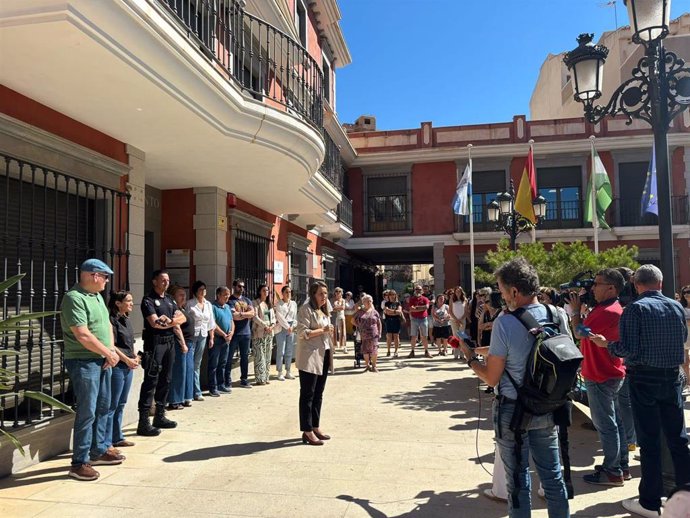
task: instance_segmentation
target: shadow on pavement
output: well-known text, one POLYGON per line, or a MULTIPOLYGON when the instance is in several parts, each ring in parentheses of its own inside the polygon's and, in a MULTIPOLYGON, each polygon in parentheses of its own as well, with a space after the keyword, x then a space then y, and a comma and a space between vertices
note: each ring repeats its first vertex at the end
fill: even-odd
POLYGON ((463 509, 469 512, 464 516, 478 516, 480 506, 482 518, 502 518, 507 514, 504 506, 488 506, 478 498, 477 491, 444 492, 438 493, 428 490, 419 493, 414 499, 428 499, 426 503, 416 503, 414 509, 397 515, 389 515, 380 510, 369 500, 357 498, 350 495, 338 495, 338 499, 358 505, 372 518, 404 518, 408 517, 451 518, 462 516, 463 509))
POLYGON ((193 450, 176 455, 166 457, 161 460, 168 463, 179 462, 203 461, 216 458, 227 457, 235 457, 244 456, 277 449, 302 445, 301 439, 285 439, 283 440, 268 442, 257 442, 238 444, 224 445, 193 450))
POLYGON ((477 421, 479 417, 479 426, 481 430, 489 431, 493 429, 491 410, 492 396, 477 391, 477 378, 460 378, 434 382, 418 391, 392 393, 382 397, 385 402, 394 404, 408 410, 453 412, 451 419, 465 420, 464 422, 451 425, 450 430, 472 430, 477 428, 477 421), (479 397, 481 397, 481 409, 480 404, 479 397))

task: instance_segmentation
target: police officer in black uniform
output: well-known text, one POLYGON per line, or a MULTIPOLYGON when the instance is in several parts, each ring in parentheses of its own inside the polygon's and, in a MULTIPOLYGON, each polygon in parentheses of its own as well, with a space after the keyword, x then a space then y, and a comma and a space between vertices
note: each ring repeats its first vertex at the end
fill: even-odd
POLYGON ((164 270, 155 270, 152 275, 153 290, 141 300, 141 309, 144 319, 144 355, 142 361, 144 376, 138 404, 139 418, 137 435, 154 436, 160 434, 160 428, 175 428, 177 423, 166 418, 165 407, 168 395, 175 353, 174 326, 185 323, 186 317, 178 309, 174 300, 166 292, 170 282, 168 273, 164 270), (155 395, 156 409, 152 427, 149 421, 149 411, 155 395))

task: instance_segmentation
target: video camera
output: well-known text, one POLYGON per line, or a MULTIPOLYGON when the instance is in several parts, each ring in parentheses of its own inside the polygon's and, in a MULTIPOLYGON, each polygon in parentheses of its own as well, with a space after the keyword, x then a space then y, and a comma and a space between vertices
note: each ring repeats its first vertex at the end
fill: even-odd
POLYGON ((584 289, 584 294, 580 295, 580 301, 587 305, 592 305, 594 301, 591 291, 594 283, 594 274, 590 269, 579 273, 569 282, 560 285, 561 297, 564 302, 570 302, 570 292, 576 290, 579 292, 584 289))

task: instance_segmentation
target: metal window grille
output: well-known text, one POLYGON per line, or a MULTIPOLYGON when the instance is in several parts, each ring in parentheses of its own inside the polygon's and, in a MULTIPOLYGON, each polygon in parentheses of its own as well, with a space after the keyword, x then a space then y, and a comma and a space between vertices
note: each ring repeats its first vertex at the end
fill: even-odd
MULTIPOLYGON (((24 273, 22 280, 1 294, 3 319, 29 312, 58 311, 63 294, 77 282, 79 265, 87 258, 96 257, 108 263, 115 272, 109 289, 128 289, 128 240, 129 194, 37 165, 5 154, 0 154, 0 246, 2 261, 0 268, 3 279, 24 273)), ((31 321, 30 329, 0 337, 0 349, 18 351, 18 356, 2 357, 1 367, 14 373, 13 391, 31 390, 42 391, 64 401, 66 394, 62 332, 58 315, 31 321)), ((0 426, 10 421, 15 428, 54 416, 54 410, 40 402, 19 396, 0 397, 3 411, 0 415, 0 426)))
POLYGON ((410 216, 411 210, 409 205, 410 195, 407 175, 394 176, 390 175, 368 177, 366 182, 367 192, 367 232, 405 231, 411 229, 411 220, 410 216))
POLYGON ((274 272, 273 268, 274 260, 274 239, 255 234, 236 228, 234 232, 234 246, 233 279, 242 279, 245 283, 245 295, 252 299, 256 297, 259 286, 265 283, 269 288, 269 293, 274 293, 274 272))

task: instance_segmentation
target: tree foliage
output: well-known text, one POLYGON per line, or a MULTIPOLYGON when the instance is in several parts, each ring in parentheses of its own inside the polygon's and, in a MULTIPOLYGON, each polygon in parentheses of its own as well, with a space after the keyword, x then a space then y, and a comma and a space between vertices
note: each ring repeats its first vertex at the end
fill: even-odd
POLYGON ((526 243, 518 244, 518 251, 511 251, 508 239, 502 239, 498 244, 496 250, 489 251, 486 256, 486 261, 489 267, 489 272, 476 266, 475 271, 475 277, 478 283, 495 284, 495 279, 493 273, 500 265, 518 256, 522 256, 537 269, 541 285, 557 288, 560 284, 568 282, 579 273, 590 270, 594 273, 602 268, 611 267, 627 267, 635 270, 639 265, 635 259, 638 254, 638 247, 622 245, 595 254, 589 247, 580 241, 569 243, 556 242, 550 250, 546 250, 542 242, 526 243))

